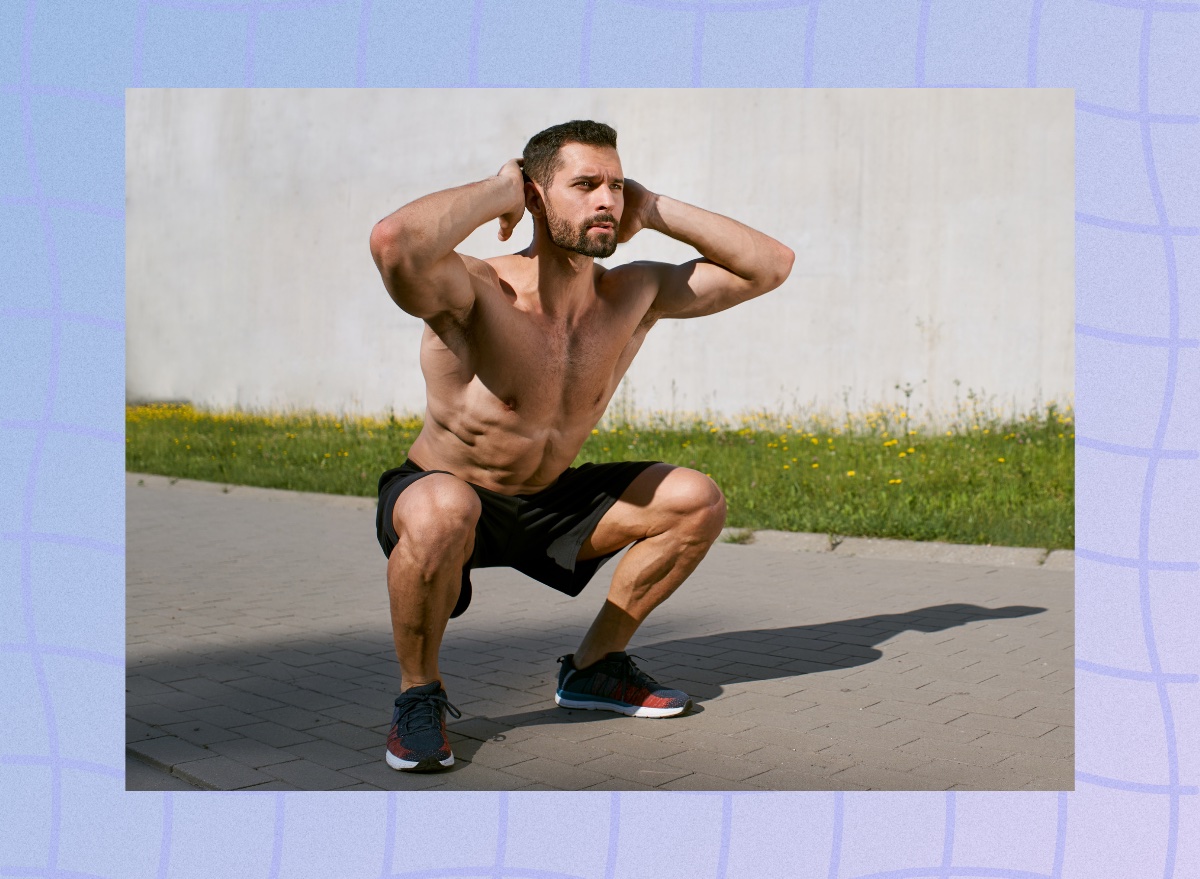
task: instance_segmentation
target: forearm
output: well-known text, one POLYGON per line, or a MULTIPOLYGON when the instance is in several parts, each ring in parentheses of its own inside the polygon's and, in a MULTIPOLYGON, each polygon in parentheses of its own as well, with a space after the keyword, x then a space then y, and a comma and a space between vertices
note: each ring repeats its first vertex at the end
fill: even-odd
POLYGON ((704 257, 747 281, 767 283, 775 279, 782 283, 791 267, 792 253, 786 246, 772 238, 735 220, 662 195, 656 195, 645 222, 647 227, 692 246, 704 257))
POLYGON ((495 176, 477 182, 430 194, 408 204, 379 222, 372 234, 372 246, 382 252, 386 250, 391 261, 399 260, 420 265, 429 265, 447 256, 477 228, 511 210, 523 197, 520 187, 509 177, 495 176))

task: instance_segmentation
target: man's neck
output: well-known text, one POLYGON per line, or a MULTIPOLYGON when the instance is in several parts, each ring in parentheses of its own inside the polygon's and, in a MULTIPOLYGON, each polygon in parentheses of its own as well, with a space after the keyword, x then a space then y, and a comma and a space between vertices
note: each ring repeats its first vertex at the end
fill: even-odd
POLYGON ((551 316, 570 316, 584 306, 594 293, 594 258, 560 248, 549 241, 535 236, 534 240, 522 254, 531 260, 534 280, 531 293, 541 312, 551 316))

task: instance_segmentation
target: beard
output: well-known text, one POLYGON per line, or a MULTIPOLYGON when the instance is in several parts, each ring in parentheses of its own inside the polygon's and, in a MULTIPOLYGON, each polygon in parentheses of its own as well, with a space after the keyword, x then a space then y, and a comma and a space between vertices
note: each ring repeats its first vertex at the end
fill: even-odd
POLYGON ((618 224, 614 217, 608 214, 596 216, 576 227, 566 218, 556 215, 547 202, 546 218, 551 241, 560 248, 586 256, 596 258, 605 258, 610 256, 616 251, 618 224), (589 227, 596 222, 607 222, 613 225, 612 231, 599 230, 595 233, 589 232, 589 227))

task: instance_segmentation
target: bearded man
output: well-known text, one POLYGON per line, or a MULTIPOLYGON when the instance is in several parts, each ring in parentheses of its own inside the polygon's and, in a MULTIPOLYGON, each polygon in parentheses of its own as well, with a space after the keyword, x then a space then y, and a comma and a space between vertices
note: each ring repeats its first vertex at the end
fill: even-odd
POLYGON ((419 356, 428 394, 424 424, 404 463, 380 476, 377 536, 386 555, 391 618, 402 683, 385 754, 389 766, 404 770, 440 769, 454 764, 444 715, 460 716, 441 684, 437 658, 448 620, 465 612, 472 596, 472 568, 509 566, 563 593, 577 596, 603 562, 630 546, 614 573, 607 598, 574 654, 561 657, 555 701, 568 708, 609 710, 636 717, 668 717, 688 711, 688 695, 660 685, 624 652, 640 623, 692 573, 722 530, 726 508, 721 491, 709 476, 686 468, 648 461, 571 466, 651 328, 661 319, 693 318, 718 312, 777 288, 787 278, 795 256, 786 245, 731 219, 656 193, 624 176, 612 127, 578 119, 541 131, 493 177, 419 198, 376 224, 369 240, 387 292, 401 309, 426 322, 419 356), (595 263, 646 228, 694 247, 701 257, 680 265, 642 261, 607 269, 595 263), (481 260, 454 251, 477 227, 499 219, 499 240, 507 241, 526 210, 534 220, 533 240, 518 253, 481 260))

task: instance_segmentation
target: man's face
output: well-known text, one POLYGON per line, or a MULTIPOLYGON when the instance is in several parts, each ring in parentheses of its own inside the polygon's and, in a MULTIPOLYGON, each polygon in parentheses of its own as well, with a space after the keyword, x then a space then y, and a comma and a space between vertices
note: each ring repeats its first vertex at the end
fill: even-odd
POLYGON ((609 257, 614 253, 617 245, 617 232, 623 208, 623 174, 617 151, 610 147, 568 143, 560 149, 558 156, 562 166, 556 173, 544 198, 548 231, 554 244, 566 250, 597 258, 609 257))

